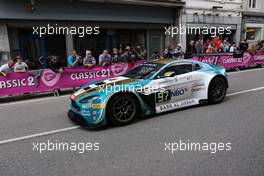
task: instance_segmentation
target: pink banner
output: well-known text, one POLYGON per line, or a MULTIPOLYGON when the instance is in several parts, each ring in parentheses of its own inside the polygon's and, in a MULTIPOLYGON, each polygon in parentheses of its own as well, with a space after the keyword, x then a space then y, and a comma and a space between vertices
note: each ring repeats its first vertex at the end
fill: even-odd
MULTIPOLYGON (((78 87, 87 83, 94 80, 100 80, 120 75, 126 73, 130 69, 136 65, 142 63, 143 62, 129 63, 121 63, 103 67, 99 66, 96 66, 92 68, 79 67, 77 68, 64 68, 63 72, 59 73, 55 73, 51 70, 47 69, 41 70, 34 70, 29 72, 23 73, 10 73, 5 76, 0 76, 0 96, 19 94, 26 93, 39 92, 57 89, 66 88, 78 87)), ((252 64, 264 64, 264 52, 260 52, 255 54, 244 53, 243 57, 235 58, 231 55, 206 56, 194 56, 192 59, 211 64, 220 65, 226 68, 247 67, 252 64)))
POLYGON ((264 64, 264 52, 260 52, 255 54, 252 56, 253 63, 256 64, 264 64))
POLYGON ((115 64, 103 67, 99 66, 96 66, 92 68, 79 67, 77 68, 64 68, 63 72, 59 73, 55 73, 49 69, 39 70, 35 70, 23 73, 10 73, 5 76, 0 76, 0 96, 19 94, 25 93, 40 92, 44 91, 57 89, 66 88, 78 87, 87 83, 94 80, 100 80, 124 74, 130 69, 136 65, 137 65, 143 62, 138 62, 134 63, 123 63, 115 64))
POLYGON ((211 56, 207 55, 201 56, 195 56, 191 59, 207 63, 216 65, 220 65, 228 69, 228 68, 243 67, 248 67, 249 65, 256 64, 264 64, 264 53, 262 52, 260 52, 255 54, 245 53, 244 52, 243 57, 239 57, 237 58, 233 57, 233 54, 228 55, 217 55, 211 56))

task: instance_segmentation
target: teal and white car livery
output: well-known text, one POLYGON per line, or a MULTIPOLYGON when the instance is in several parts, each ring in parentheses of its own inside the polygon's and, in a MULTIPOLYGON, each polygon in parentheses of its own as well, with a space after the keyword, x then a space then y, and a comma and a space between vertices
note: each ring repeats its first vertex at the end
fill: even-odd
POLYGON ((111 78, 101 81, 97 81, 91 82, 84 86, 71 96, 71 109, 67 115, 75 122, 88 127, 97 127, 105 125, 109 123, 117 125, 126 125, 132 122, 136 117, 151 115, 208 102, 214 104, 222 102, 225 98, 228 86, 228 83, 224 67, 213 65, 191 60, 183 60, 161 59, 144 63, 132 69, 122 76, 111 78))

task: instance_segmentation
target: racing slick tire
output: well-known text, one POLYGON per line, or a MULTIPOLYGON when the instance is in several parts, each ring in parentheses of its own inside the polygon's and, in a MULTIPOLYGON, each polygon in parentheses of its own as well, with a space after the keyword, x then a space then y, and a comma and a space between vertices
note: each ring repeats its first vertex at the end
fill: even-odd
POLYGON ((107 110, 107 118, 110 123, 114 125, 120 126, 127 125, 133 122, 135 119, 139 114, 139 105, 136 98, 132 95, 128 94, 118 94, 113 97, 113 99, 112 97, 108 103, 107 110))
POLYGON ((215 104, 219 103, 223 101, 226 95, 227 89, 227 85, 226 81, 222 78, 221 77, 217 77, 213 79, 212 80, 210 83, 208 93, 208 102, 211 104, 215 104))

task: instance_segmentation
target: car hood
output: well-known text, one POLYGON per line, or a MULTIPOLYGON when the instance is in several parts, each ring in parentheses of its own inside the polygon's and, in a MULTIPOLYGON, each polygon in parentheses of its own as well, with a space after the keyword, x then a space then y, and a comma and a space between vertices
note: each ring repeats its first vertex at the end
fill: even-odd
POLYGON ((112 88, 113 88, 113 91, 115 91, 120 89, 116 89, 114 90, 114 88, 119 87, 117 88, 122 88, 122 90, 123 90, 132 85, 136 88, 138 86, 144 86, 147 82, 146 80, 138 79, 134 79, 122 76, 118 76, 120 77, 110 78, 105 80, 93 82, 89 84, 83 86, 83 87, 73 94, 74 99, 76 99, 80 98, 89 94, 98 94, 102 95, 111 92, 112 88), (106 90, 107 88, 107 91, 103 91, 106 90))

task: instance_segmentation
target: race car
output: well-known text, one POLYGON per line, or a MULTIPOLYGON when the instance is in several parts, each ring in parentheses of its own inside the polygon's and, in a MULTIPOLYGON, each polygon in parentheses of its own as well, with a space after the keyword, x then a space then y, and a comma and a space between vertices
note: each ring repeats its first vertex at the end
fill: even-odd
POLYGON ((107 124, 122 125, 126 125, 131 123, 138 117, 151 115, 165 112, 196 105, 203 103, 209 103, 214 104, 222 102, 225 98, 228 86, 228 82, 225 69, 222 67, 192 60, 183 60, 161 59, 146 62, 133 68, 126 73, 120 76, 100 81, 91 82, 83 86, 71 96, 71 108, 67 115, 74 121, 84 126, 93 127, 103 126, 107 124))

